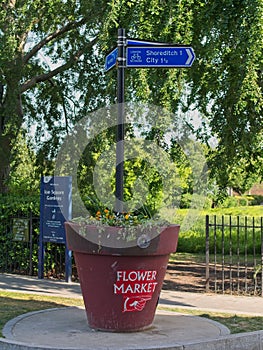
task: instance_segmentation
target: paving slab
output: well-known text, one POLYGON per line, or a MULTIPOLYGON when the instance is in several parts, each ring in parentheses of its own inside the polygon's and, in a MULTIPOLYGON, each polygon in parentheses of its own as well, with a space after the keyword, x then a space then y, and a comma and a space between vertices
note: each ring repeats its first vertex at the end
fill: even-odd
POLYGON ((82 307, 68 307, 64 308, 57 308, 34 312, 22 315, 8 322, 2 331, 6 341, 13 345, 17 342, 30 348, 49 347, 50 349, 99 350, 116 350, 167 349, 175 347, 180 347, 189 343, 217 339, 230 333, 228 329, 219 323, 200 317, 192 316, 166 311, 158 311, 155 317, 153 324, 146 330, 140 332, 124 333, 119 333, 95 331, 88 327, 85 311, 82 307))
MULTIPOLYGON (((204 293, 198 293, 182 292, 174 291, 164 290, 161 292, 161 296, 159 304, 169 307, 173 307, 190 309, 195 310, 195 309, 200 310, 214 312, 218 312, 241 315, 259 316, 263 316, 263 297, 253 296, 241 296, 226 294, 204 293)), ((263 330, 263 324, 262 327, 263 330)))

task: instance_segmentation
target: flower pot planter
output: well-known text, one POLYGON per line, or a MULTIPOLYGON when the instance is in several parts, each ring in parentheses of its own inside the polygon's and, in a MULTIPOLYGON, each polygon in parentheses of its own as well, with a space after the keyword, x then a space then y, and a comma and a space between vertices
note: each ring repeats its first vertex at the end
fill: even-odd
POLYGON ((83 226, 69 222, 65 222, 68 249, 73 250, 89 325, 93 329, 106 331, 125 332, 138 331, 149 327, 153 321, 169 258, 170 253, 175 252, 177 248, 179 225, 172 225, 162 229, 160 233, 152 239, 143 244, 142 248, 137 245, 119 248, 118 232, 119 228, 109 226, 103 236, 107 238, 108 244, 97 242, 94 237, 98 235, 98 227, 85 225, 85 238, 83 234, 83 226))

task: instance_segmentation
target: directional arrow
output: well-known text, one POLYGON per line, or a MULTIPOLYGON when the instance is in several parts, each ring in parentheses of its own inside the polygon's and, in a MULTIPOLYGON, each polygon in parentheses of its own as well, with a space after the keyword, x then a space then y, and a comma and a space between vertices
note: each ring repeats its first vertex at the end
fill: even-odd
POLYGON ((188 48, 186 48, 186 51, 188 55, 188 58, 185 64, 188 65, 190 65, 193 61, 195 57, 194 56, 193 50, 192 50, 188 48))

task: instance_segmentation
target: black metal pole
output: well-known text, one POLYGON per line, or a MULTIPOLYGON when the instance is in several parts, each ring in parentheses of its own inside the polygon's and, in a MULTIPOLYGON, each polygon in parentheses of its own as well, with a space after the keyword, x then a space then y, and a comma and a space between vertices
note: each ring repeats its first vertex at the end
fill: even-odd
POLYGON ((117 92, 118 114, 117 130, 116 141, 116 192, 115 194, 116 198, 115 211, 121 213, 123 212, 123 199, 124 177, 124 126, 125 122, 124 103, 124 93, 125 65, 126 61, 125 54, 125 43, 126 45, 125 29, 120 28, 118 31, 118 39, 117 43, 118 47, 118 51, 117 66, 118 64, 117 73, 117 92))
POLYGON ((209 256, 210 242, 209 237, 210 239, 209 232, 209 215, 206 215, 206 284, 205 282, 206 292, 208 293, 210 289, 210 271, 209 267, 210 261, 209 256))
POLYGON ((29 266, 29 275, 32 276, 33 276, 33 222, 32 211, 30 211, 29 224, 29 245, 30 249, 29 266))

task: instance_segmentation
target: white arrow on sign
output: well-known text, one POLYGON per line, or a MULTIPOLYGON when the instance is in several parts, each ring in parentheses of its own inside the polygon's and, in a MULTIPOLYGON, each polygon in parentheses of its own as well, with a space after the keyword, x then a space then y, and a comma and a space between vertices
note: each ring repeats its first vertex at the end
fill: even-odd
POLYGON ((193 55, 190 49, 187 48, 186 51, 188 55, 188 58, 185 64, 188 65, 191 63, 193 56, 193 55))

